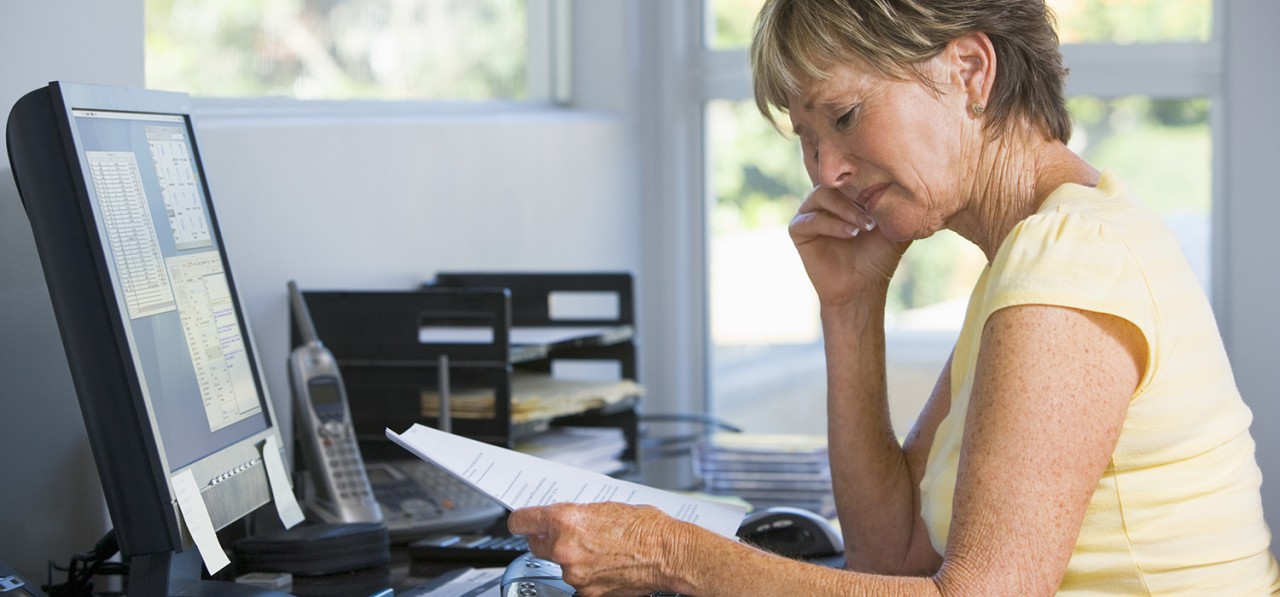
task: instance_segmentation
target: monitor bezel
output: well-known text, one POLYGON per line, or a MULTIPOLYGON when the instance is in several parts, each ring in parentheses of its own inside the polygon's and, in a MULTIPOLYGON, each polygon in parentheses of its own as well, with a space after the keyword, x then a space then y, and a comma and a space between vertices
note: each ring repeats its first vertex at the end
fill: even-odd
POLYGON ((186 94, 60 82, 54 82, 20 100, 10 118, 10 158, 32 226, 110 515, 123 556, 157 555, 167 562, 169 552, 182 552, 194 544, 178 507, 172 477, 189 470, 194 475, 215 529, 224 528, 272 500, 262 449, 267 438, 274 436, 283 461, 279 424, 267 389, 250 322, 229 261, 191 113, 190 99, 186 94), (184 121, 226 278, 239 315, 239 324, 266 422, 266 427, 176 470, 171 470, 147 394, 133 360, 125 313, 108 274, 107 253, 95 217, 82 160, 83 151, 72 110, 91 110, 180 116, 184 121), (50 117, 57 131, 42 131, 42 117, 50 117), (53 176, 18 176, 35 168, 53 176), (58 162, 65 171, 66 186, 57 180, 58 162), (15 122, 22 147, 14 154, 15 122))

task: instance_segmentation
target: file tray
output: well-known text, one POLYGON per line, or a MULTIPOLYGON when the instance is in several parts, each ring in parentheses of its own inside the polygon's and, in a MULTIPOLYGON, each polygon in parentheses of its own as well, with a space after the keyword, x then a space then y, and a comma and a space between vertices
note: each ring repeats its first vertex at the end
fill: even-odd
MULTIPOLYGON (((551 372, 553 363, 578 362, 614 363, 618 368, 611 381, 638 382, 635 330, 634 276, 627 272, 446 272, 437 272, 435 279, 422 286, 429 289, 467 289, 502 288, 510 293, 511 319, 511 350, 517 371, 551 372)), ((638 471, 637 394, 631 401, 610 404, 575 417, 555 419, 554 424, 585 426, 620 427, 626 436, 627 448, 623 458, 632 470, 638 471)), ((616 392, 618 388, 606 380, 601 390, 606 394, 616 392)), ((528 429, 525 435, 540 430, 528 429)))
MULTIPOLYGON (((406 291, 303 291, 319 339, 335 355, 346 384, 353 423, 364 458, 379 460, 403 458, 403 450, 385 439, 385 428, 402 431, 416 422, 439 428, 440 365, 446 366, 452 432, 466 437, 513 449, 517 440, 555 425, 621 427, 628 445, 622 458, 631 470, 636 470, 637 406, 642 391, 634 383, 636 370, 630 274, 441 274, 433 284, 406 291), (556 408, 543 413, 529 411, 529 403, 545 402, 554 364, 563 362, 598 363, 615 372, 613 380, 601 380, 601 400, 582 400, 580 409, 564 408, 564 400, 555 400, 556 408), (567 291, 569 304, 587 304, 589 315, 562 316, 567 291), (519 391, 534 386, 542 393, 537 400, 525 400, 519 391), (611 292, 615 297, 611 308, 600 307, 611 292), (637 388, 625 391, 625 382, 637 388)), ((302 341, 297 329, 292 329, 292 342, 295 347, 302 341)), ((581 381, 573 381, 573 391, 582 394, 581 381)))
POLYGON ((523 362, 545 358, 553 351, 560 351, 559 358, 612 359, 622 364, 622 378, 636 380, 634 345, 634 302, 632 276, 627 273, 477 273, 443 272, 437 274, 435 280, 424 285, 424 289, 506 289, 510 294, 511 316, 511 340, 514 362, 523 362))

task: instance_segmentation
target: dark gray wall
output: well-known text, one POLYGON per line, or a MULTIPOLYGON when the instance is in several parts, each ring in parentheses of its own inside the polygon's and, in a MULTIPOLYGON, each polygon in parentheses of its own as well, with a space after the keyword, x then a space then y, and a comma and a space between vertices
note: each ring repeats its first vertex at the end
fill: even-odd
MULTIPOLYGON (((1268 26, 1280 21, 1280 3, 1270 0, 1232 0, 1226 5, 1225 64, 1225 101, 1221 111, 1227 127, 1227 142, 1219 157, 1224 164, 1225 218, 1218 228, 1223 240, 1226 286, 1220 300, 1221 323, 1240 391, 1256 416, 1252 429, 1264 478, 1263 499, 1273 531, 1280 529, 1280 299, 1280 237, 1275 228, 1280 219, 1280 187, 1275 180, 1280 168, 1280 116, 1276 98, 1280 98, 1280 68, 1273 61, 1280 53, 1280 38, 1268 26)), ((1273 550, 1278 546, 1273 536, 1273 550)))
POLYGON ((66 565, 70 546, 86 551, 109 526, 80 413, 29 228, 8 168, 0 168, 0 256, 0 339, 0 402, 3 406, 5 432, 0 434, 0 478, 7 479, 0 498, 0 558, 31 579, 44 581, 44 560, 56 557, 60 565, 66 565))

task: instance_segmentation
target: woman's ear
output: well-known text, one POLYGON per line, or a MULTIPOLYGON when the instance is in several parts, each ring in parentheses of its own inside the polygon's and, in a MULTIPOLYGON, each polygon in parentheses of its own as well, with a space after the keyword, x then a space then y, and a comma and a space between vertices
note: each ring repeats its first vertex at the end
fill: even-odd
POLYGON ((974 107, 975 115, 980 114, 986 107, 991 94, 997 67, 997 59, 993 43, 985 33, 977 32, 953 39, 948 45, 948 53, 970 105, 974 107))

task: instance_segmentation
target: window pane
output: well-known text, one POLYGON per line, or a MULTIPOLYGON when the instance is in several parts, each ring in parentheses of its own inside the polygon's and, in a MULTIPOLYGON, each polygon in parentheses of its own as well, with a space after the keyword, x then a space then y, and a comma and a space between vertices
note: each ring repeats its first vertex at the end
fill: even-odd
POLYGON ((712 352, 712 412, 753 432, 826 433, 823 406, 825 382, 816 297, 787 234, 787 224, 810 185, 803 168, 797 141, 780 136, 755 109, 753 102, 709 101, 706 112, 709 150, 708 181, 716 198, 710 223, 709 264, 709 311, 712 352))
POLYGON ((1211 0, 1049 0, 1048 3, 1057 15, 1060 39, 1064 43, 1127 43, 1193 41, 1207 41, 1211 38, 1213 5, 1211 0))
POLYGON ((1209 121, 1209 101, 1202 98, 1158 100, 1140 95, 1110 100, 1086 97, 1071 98, 1068 102, 1075 125, 1070 147, 1096 167, 1113 171, 1142 202, 1161 213, 1178 238, 1203 287, 1209 292, 1211 276, 1212 145, 1209 121))
POLYGON ((284 96, 305 99, 521 99, 526 95, 527 23, 524 0, 147 0, 146 81, 148 87, 181 90, 201 96, 284 96))
POLYGON ((756 16, 765 0, 709 0, 710 13, 707 19, 707 46, 716 49, 743 48, 749 45, 756 16))

